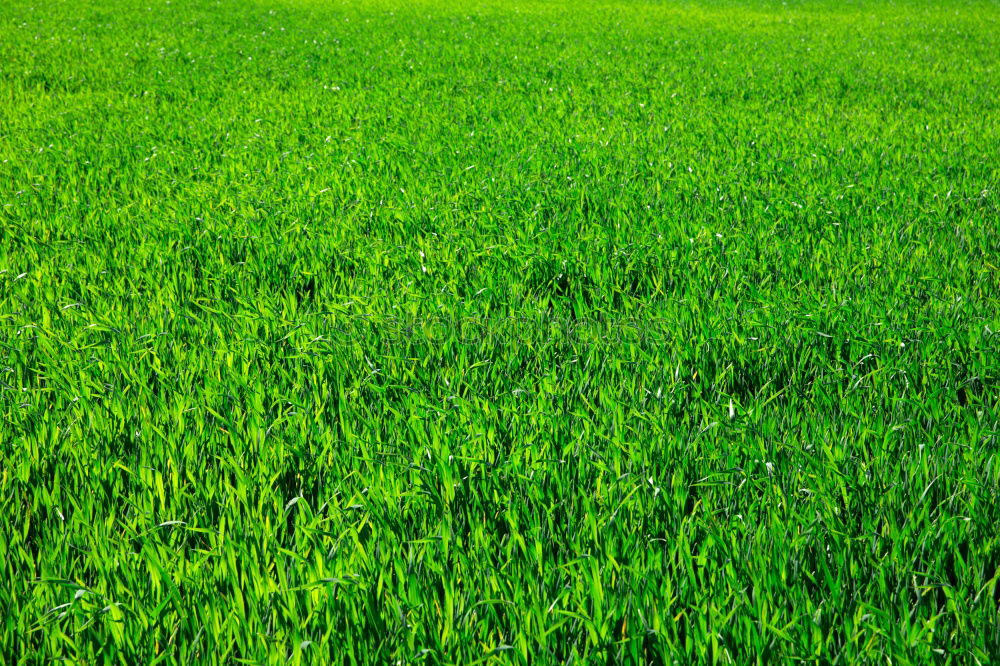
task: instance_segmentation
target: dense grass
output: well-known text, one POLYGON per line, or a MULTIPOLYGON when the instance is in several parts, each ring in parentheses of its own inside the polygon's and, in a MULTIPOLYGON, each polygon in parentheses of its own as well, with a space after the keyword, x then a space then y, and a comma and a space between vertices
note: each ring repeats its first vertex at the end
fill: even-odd
POLYGON ((769 662, 988 663, 1000 655, 1000 337, 1000 4, 964 2, 425 2, 6 0, 0 5, 0 618, 0 663, 207 663, 618 663, 769 662))

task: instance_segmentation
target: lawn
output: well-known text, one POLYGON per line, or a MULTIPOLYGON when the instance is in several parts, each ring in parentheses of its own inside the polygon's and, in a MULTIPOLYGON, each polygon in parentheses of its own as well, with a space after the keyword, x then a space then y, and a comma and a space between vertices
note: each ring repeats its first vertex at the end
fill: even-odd
POLYGON ((2 0, 0 21, 0 664, 507 664, 774 663, 989 664, 1000 655, 1000 2, 987 2, 423 0, 2 0))

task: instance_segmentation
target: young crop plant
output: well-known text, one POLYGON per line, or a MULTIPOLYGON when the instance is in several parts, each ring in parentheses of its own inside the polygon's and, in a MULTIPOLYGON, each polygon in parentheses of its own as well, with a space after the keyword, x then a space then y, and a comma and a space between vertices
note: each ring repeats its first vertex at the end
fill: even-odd
POLYGON ((48 0, 3 0, 0 15, 0 665, 299 664, 988 664, 1000 662, 1000 10, 996 0, 723 0, 48 0))

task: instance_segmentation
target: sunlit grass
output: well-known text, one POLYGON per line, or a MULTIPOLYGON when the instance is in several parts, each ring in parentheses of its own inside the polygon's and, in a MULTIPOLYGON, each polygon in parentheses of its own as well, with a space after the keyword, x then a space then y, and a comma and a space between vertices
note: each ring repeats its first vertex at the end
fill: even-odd
POLYGON ((0 663, 215 663, 990 663, 1000 652, 1000 464, 997 460, 1000 358, 999 121, 1000 8, 993 2, 474 2, 132 2, 13 2, 0 5, 0 562, 0 663))

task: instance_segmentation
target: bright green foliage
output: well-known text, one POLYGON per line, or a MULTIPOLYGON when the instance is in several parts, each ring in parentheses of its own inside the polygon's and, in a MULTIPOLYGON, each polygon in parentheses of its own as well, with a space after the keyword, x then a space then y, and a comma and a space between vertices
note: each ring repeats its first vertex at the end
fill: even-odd
POLYGON ((3 0, 0 12, 0 662, 101 664, 550 663, 989 663, 1000 656, 1000 4, 993 2, 737 2, 305 0, 3 0))

